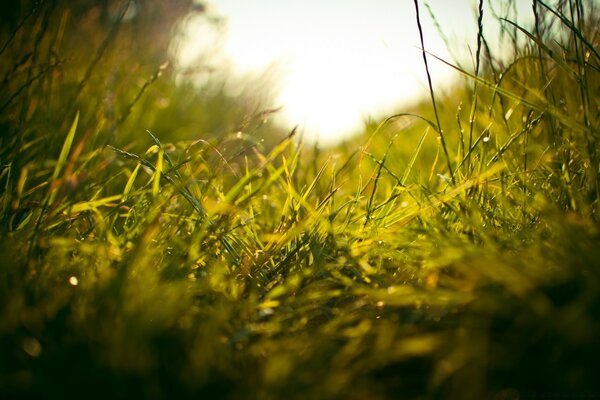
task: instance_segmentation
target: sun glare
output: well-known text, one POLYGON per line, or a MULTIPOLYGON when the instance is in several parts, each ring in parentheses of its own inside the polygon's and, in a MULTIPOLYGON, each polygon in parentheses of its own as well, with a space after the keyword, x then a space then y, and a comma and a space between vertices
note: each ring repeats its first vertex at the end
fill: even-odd
MULTIPOLYGON (((299 124, 307 139, 319 140, 322 145, 336 142, 351 134, 359 132, 365 119, 388 110, 402 99, 402 93, 417 93, 420 89, 416 73, 410 69, 417 63, 412 61, 406 64, 384 43, 373 36, 356 37, 348 40, 340 37, 330 36, 321 38, 306 38, 305 46, 297 51, 296 56, 289 67, 289 73, 284 75, 278 100, 284 106, 280 118, 288 123, 299 124)), ((406 53, 411 54, 409 61, 418 52, 414 49, 408 49, 406 53)))
MULTIPOLYGON (((226 20, 225 34, 221 49, 223 56, 231 62, 234 74, 241 76, 267 70, 277 71, 272 82, 277 91, 274 102, 283 109, 276 117, 287 126, 298 126, 305 139, 326 145, 335 143, 361 131, 365 120, 370 117, 379 118, 405 104, 427 94, 423 63, 414 15, 413 1, 384 0, 376 2, 331 0, 302 2, 263 0, 244 2, 237 0, 213 0, 213 9, 226 20)), ((430 0, 429 4, 447 37, 467 50, 476 38, 475 5, 471 0, 430 0)), ((452 59, 424 7, 422 12, 427 50, 445 59, 452 59)), ((455 72, 438 62, 430 65, 436 87, 447 86, 456 76, 455 72)), ((204 34, 191 34, 195 41, 204 34)))

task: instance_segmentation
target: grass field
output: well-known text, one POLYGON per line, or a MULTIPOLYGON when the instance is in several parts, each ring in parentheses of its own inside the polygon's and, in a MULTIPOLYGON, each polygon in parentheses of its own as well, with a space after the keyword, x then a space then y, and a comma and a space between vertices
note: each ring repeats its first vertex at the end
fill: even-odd
MULTIPOLYGON (((295 135, 269 123, 250 92, 231 98, 216 81, 200 89, 177 81, 174 69, 163 61, 168 45, 157 39, 182 17, 186 0, 176 0, 180 14, 167 15, 154 0, 156 11, 128 22, 126 8, 97 8, 84 1, 22 2, 4 6, 0 40, 0 398, 54 398, 459 399, 600 399, 600 246, 599 181, 600 47, 598 2, 589 0, 533 1, 534 26, 515 26, 507 14, 502 33, 512 52, 507 58, 491 54, 481 26, 471 68, 453 66, 464 78, 445 94, 431 90, 431 98, 402 113, 369 124, 360 138, 325 151, 303 143, 295 135)), ((480 13, 490 12, 481 1, 480 13)))

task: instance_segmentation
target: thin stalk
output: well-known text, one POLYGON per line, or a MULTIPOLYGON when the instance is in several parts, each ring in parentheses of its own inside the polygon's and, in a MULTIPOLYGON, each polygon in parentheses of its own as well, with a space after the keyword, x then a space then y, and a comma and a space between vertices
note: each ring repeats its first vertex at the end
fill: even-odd
POLYGON ((39 7, 42 2, 37 1, 39 2, 35 2, 29 13, 23 17, 23 18, 12 32, 9 37, 0 49, 0 54, 1 56, 14 39, 19 31, 24 26, 26 22, 32 15, 38 11, 39 7))
MULTIPOLYGON (((480 57, 482 44, 483 24, 482 26, 483 16, 483 0, 480 0, 478 7, 478 25, 477 44, 475 66, 475 76, 479 76, 480 62, 480 57)), ((470 150, 473 144, 473 136, 474 124, 476 112, 478 101, 478 82, 474 80, 473 95, 473 100, 470 114, 469 119, 469 153, 470 155, 470 150)), ((467 168, 470 170, 470 159, 467 168)))
POLYGON ((417 24, 420 38, 422 54, 427 76, 429 89, 432 103, 436 120, 437 128, 441 144, 443 149, 452 183, 455 183, 454 175, 443 132, 442 130, 438 112, 430 73, 425 49, 423 32, 420 17, 418 2, 418 0, 414 0, 417 24))
POLYGON ((93 71, 112 41, 114 40, 118 33, 125 15, 131 4, 130 4, 132 0, 127 0, 121 9, 118 17, 111 27, 108 33, 98 48, 94 57, 88 66, 83 76, 76 89, 72 103, 75 104, 75 103, 91 76, 93 71))

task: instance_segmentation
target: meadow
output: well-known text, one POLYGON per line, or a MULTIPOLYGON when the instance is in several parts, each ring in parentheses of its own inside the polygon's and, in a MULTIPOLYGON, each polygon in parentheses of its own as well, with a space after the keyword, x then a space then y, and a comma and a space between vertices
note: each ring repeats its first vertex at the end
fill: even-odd
MULTIPOLYGON (((600 151, 600 11, 595 0, 532 1, 533 26, 514 24, 509 13, 478 2, 479 31, 470 66, 445 61, 462 76, 447 92, 431 90, 429 98, 384 120, 366 122, 363 135, 327 150, 303 142, 299 134, 269 122, 270 109, 248 89, 233 97, 219 80, 209 80, 200 88, 180 79, 168 58, 169 38, 164 36, 194 7, 191 0, 146 0, 132 17, 129 1, 20 1, 0 5, 0 398, 19 398, 428 399, 599 399, 600 309, 600 151), (502 38, 511 54, 497 57, 489 47, 480 17, 502 18, 502 38)), ((422 2, 414 20, 427 17, 422 2)), ((436 56, 423 52, 428 63, 436 56)), ((194 13, 206 12, 196 3, 194 13)))

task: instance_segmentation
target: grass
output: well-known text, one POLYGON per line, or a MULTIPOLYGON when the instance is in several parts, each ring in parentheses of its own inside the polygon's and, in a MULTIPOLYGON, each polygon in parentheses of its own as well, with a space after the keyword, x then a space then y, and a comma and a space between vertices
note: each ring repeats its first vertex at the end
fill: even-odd
POLYGON ((303 398, 410 399, 599 398, 600 390, 596 376, 600 346, 600 240, 598 208, 600 69, 597 3, 572 0, 551 4, 535 0, 534 27, 515 25, 508 16, 502 32, 514 44, 509 58, 492 56, 480 18, 488 9, 479 3, 479 32, 473 70, 453 66, 465 78, 448 93, 431 92, 431 101, 367 127, 362 138, 325 151, 298 143, 293 133, 276 136, 251 98, 229 98, 218 84, 210 83, 200 95, 187 85, 174 85, 174 71, 163 63, 160 43, 146 53, 126 51, 151 16, 140 14, 143 25, 123 21, 124 11, 107 26, 90 9, 71 7, 62 2, 18 3, 14 24, 1 30, 0 197, 0 398, 303 398), (93 43, 82 51, 81 40, 93 43))

